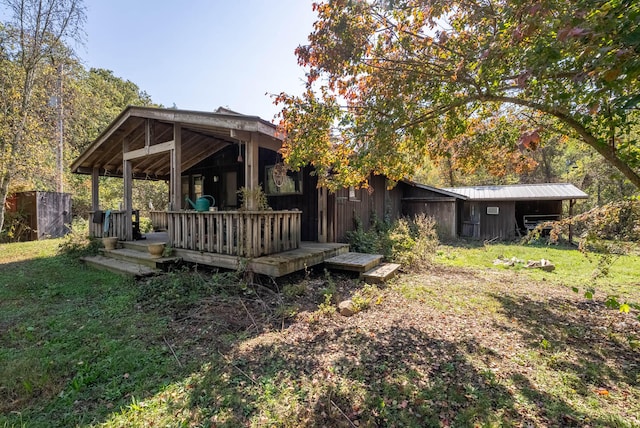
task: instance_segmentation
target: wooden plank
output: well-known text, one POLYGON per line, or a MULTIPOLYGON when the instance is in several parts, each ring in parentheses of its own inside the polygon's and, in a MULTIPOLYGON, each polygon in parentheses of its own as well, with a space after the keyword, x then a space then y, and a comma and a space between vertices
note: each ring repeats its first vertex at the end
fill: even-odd
POLYGON ((142 158, 147 156, 152 155, 168 152, 175 149, 175 141, 171 140, 166 142, 153 145, 139 149, 125 152, 123 155, 124 160, 130 160, 142 158))
POLYGON ((365 282, 372 284, 380 283, 384 282, 394 276, 396 272, 400 267, 400 264, 390 263, 383 263, 363 273, 362 276, 365 282))
POLYGON ((361 272, 365 272, 380 264, 383 258, 384 257, 381 255, 350 252, 325 260, 325 262, 328 268, 361 272))
POLYGON ((95 211, 99 210, 99 175, 100 169, 95 167, 92 169, 91 182, 92 206, 91 211, 95 211))
POLYGON ((253 272, 274 277, 279 277, 323 263, 325 259, 344 253, 348 251, 348 245, 332 243, 323 245, 318 245, 315 243, 306 242, 301 244, 300 248, 267 256, 260 257, 249 261, 247 267, 253 272))
POLYGON ((120 274, 136 276, 145 276, 154 274, 160 271, 138 264, 97 255, 98 256, 87 257, 81 258, 82 261, 96 268, 106 270, 120 274))

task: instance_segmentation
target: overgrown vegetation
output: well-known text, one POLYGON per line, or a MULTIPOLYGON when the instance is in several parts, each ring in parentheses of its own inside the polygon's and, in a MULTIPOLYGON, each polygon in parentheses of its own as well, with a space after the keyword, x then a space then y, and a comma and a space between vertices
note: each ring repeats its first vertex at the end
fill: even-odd
POLYGON ((333 426, 604 426, 631 427, 640 425, 640 339, 636 308, 627 313, 607 309, 607 292, 639 300, 640 259, 623 254, 606 277, 599 278, 592 301, 575 294, 570 288, 590 284, 594 264, 570 247, 539 245, 440 246, 427 271, 401 275, 387 286, 370 286, 348 276, 310 270, 281 280, 248 283, 239 272, 220 273, 194 268, 134 283, 112 274, 82 267, 67 255, 57 253, 60 240, 0 245, 0 427, 131 426, 333 426), (557 267, 553 272, 493 266, 497 256, 552 260, 557 267), (348 318, 335 313, 336 302, 350 297, 359 312, 348 318))
POLYGON ((346 237, 352 251, 384 255, 387 260, 399 263, 403 266, 418 270, 427 268, 439 243, 434 218, 422 214, 409 218, 401 218, 391 223, 375 220, 369 229, 365 230, 360 219, 354 219, 356 229, 347 233, 346 237))

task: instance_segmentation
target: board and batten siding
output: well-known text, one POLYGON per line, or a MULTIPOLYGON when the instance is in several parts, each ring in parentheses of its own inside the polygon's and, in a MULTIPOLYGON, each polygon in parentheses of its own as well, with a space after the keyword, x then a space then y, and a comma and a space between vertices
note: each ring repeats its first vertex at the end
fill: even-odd
POLYGON ((8 212, 13 212, 19 214, 23 219, 23 224, 28 227, 23 230, 19 239, 29 241, 60 237, 65 236, 70 230, 70 226, 72 222, 71 201, 71 195, 68 193, 64 193, 40 191, 30 191, 26 192, 18 192, 8 199, 8 212))
POLYGON ((333 205, 335 212, 335 221, 334 226, 336 242, 345 242, 346 238, 346 232, 355 230, 356 224, 356 218, 360 221, 364 229, 368 230, 374 219, 382 221, 386 219, 384 215, 391 216, 390 221, 397 217, 398 210, 393 209, 394 203, 394 198, 397 198, 399 203, 399 194, 395 192, 387 190, 386 178, 382 176, 373 176, 369 182, 370 189, 355 189, 353 197, 349 197, 349 189, 341 189, 335 192, 331 197, 332 201, 329 206, 333 205))
POLYGON ((479 239, 484 239, 488 240, 496 238, 503 239, 510 239, 514 238, 516 231, 515 201, 465 201, 461 216, 462 226, 462 236, 479 239), (494 212, 497 207, 498 214, 488 214, 488 208, 494 212), (471 222, 475 225, 474 233, 471 233, 471 222), (468 216, 470 213, 474 213, 473 217, 468 216))
POLYGON ((430 199, 417 199, 403 200, 403 215, 409 217, 413 217, 417 215, 424 214, 434 218, 438 235, 442 239, 451 239, 456 238, 456 201, 454 198, 444 199, 437 200, 430 199))

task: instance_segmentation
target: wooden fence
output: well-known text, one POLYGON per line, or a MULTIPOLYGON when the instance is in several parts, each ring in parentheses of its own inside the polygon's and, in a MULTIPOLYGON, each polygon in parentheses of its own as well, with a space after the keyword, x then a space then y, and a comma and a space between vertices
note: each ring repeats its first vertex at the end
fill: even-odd
POLYGON ((301 211, 222 211, 212 212, 174 211, 167 213, 167 229, 171 246, 176 248, 246 257, 257 257, 299 248, 301 239, 301 211))

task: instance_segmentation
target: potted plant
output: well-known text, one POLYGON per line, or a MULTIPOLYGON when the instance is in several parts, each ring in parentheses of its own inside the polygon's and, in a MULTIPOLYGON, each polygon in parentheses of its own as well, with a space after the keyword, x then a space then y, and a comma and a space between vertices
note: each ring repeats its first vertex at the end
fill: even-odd
POLYGON ((102 240, 103 245, 106 251, 107 250, 112 250, 116 249, 117 245, 118 237, 103 237, 102 240))

